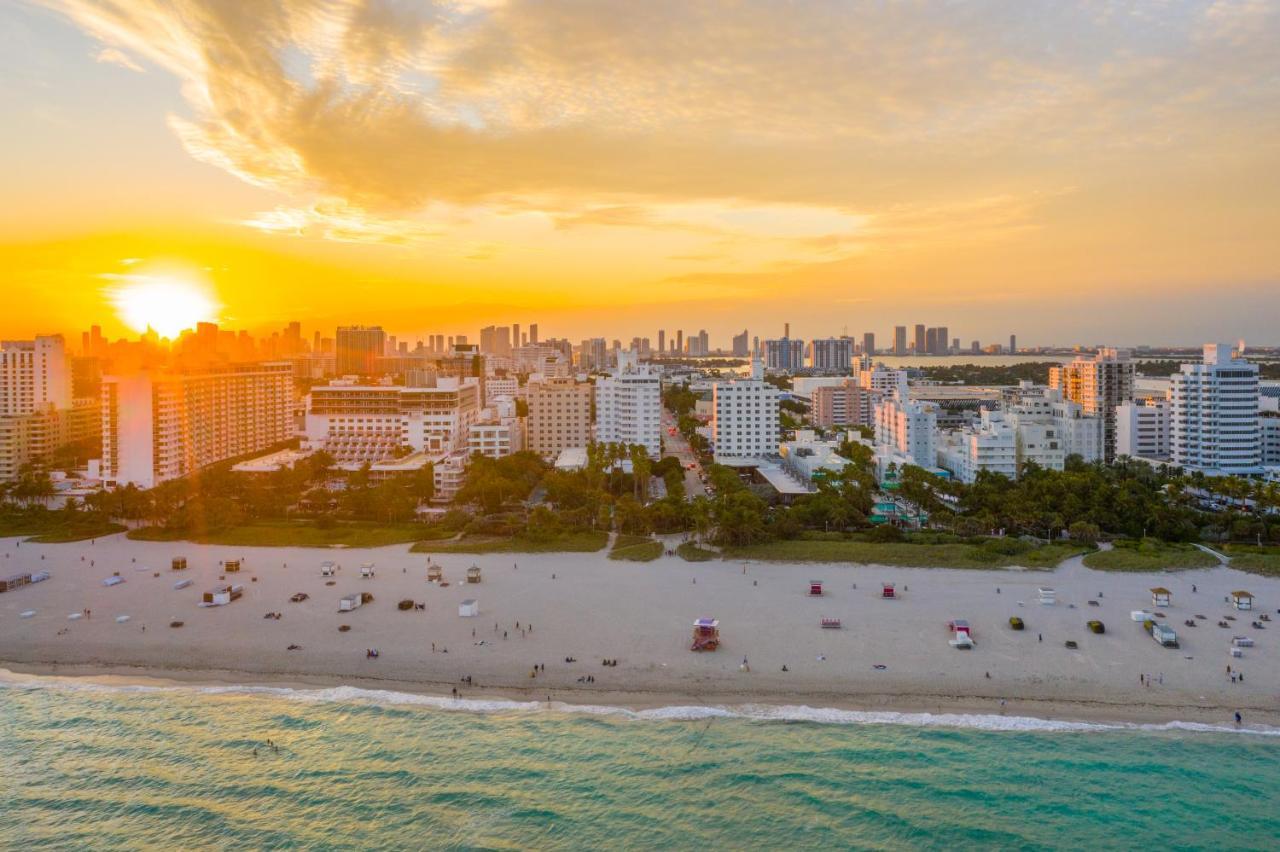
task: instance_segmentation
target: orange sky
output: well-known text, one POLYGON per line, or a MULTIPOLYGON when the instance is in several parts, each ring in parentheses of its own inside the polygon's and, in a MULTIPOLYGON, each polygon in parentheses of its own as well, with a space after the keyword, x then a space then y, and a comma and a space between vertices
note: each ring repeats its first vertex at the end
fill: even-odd
POLYGON ((894 324, 947 324, 961 339, 1004 340, 1012 330, 1026 343, 1189 342, 1218 338, 1280 343, 1275 327, 1280 257, 1280 9, 1264 1, 1134 4, 1027 2, 1017 4, 593 2, 327 0, 244 3, 207 0, 44 0, 0 7, 0 100, 8 127, 0 142, 7 177, 0 221, 0 270, 20 309, 0 315, 0 335, 79 329, 94 321, 122 333, 110 303, 111 288, 134 268, 175 268, 211 284, 225 324, 259 329, 297 318, 308 328, 376 321, 401 334, 466 332, 491 322, 539 322, 545 335, 656 336, 657 327, 711 330, 715 346, 731 331, 777 334, 784 319, 802 336, 874 331, 885 340, 894 324))

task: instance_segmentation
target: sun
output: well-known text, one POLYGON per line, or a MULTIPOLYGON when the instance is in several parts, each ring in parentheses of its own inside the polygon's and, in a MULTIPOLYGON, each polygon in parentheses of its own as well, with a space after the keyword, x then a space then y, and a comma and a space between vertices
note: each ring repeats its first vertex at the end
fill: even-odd
POLYGON ((164 337, 174 338, 183 330, 194 329, 198 322, 215 322, 219 306, 210 288, 203 284, 177 276, 137 274, 121 276, 122 283, 111 291, 111 299, 121 320, 136 331, 144 332, 149 328, 164 337))

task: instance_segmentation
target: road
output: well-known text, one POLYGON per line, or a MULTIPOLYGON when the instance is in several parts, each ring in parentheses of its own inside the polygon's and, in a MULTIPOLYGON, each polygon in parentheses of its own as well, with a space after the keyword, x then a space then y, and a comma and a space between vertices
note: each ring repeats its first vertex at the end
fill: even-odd
POLYGON ((683 435, 677 430, 671 434, 676 425, 676 419, 670 411, 664 408, 662 414, 663 439, 666 450, 665 454, 674 456, 678 458, 684 470, 686 499, 706 495, 706 490, 698 474, 701 467, 696 455, 683 435), (689 464, 695 464, 695 469, 689 470, 689 464))

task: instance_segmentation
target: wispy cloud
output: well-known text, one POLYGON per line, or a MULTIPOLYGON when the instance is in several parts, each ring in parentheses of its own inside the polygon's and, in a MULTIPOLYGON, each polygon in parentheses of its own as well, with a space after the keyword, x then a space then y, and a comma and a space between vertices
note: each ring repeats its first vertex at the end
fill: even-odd
POLYGON ((95 61, 105 64, 115 65, 122 68, 139 73, 144 73, 144 69, 126 54, 122 51, 113 47, 103 47, 95 56, 95 61))

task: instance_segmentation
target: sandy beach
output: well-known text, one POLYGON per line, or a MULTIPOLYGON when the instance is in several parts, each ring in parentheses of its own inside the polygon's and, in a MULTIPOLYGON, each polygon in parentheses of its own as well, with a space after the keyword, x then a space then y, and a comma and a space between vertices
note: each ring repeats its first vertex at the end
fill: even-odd
POLYGON ((913 569, 878 566, 724 562, 688 563, 672 556, 649 563, 613 562, 598 554, 441 555, 447 588, 426 582, 427 557, 399 546, 365 550, 225 547, 131 541, 115 536, 91 542, 45 545, 0 539, 0 574, 48 570, 52 579, 0 595, 0 667, 23 673, 155 678, 186 682, 315 687, 341 684, 443 695, 486 696, 632 706, 766 703, 869 710, 1010 714, 1072 720, 1227 722, 1238 709, 1249 723, 1280 725, 1280 654, 1270 640, 1280 621, 1255 630, 1249 622, 1280 605, 1280 581, 1222 568, 1166 574, 1112 574, 1091 571, 1074 559, 1053 571, 913 569), (1159 584, 1174 593, 1165 621, 1178 631, 1181 649, 1160 648, 1128 615, 1132 609, 1152 609, 1149 588, 1159 584), (226 606, 201 608, 201 594, 220 583, 222 560, 243 559, 243 570, 225 580, 244 584, 244 596, 226 606), (723 644, 715 654, 689 651, 692 622, 703 615, 720 619, 723 644), (947 622, 967 618, 977 646, 968 652, 950 648, 947 622), (1237 588, 1256 595, 1254 613, 1233 611, 1223 598, 1237 588), (341 596, 370 591, 375 600, 353 612, 337 612, 341 596), (1250 635, 1257 644, 1235 659, 1227 652, 1232 635, 1250 635), (1056 589, 1055 606, 1036 602, 1040 585, 1056 589), (460 618, 459 603, 476 598, 480 615, 460 618), (880 599, 881 582, 895 582, 899 600, 880 599), (1106 623, 1105 635, 1090 634, 1085 623, 1094 617, 1106 623), (810 579, 825 581, 823 597, 808 596, 810 579), (335 578, 321 576, 326 559, 342 565, 335 578), (482 583, 465 583, 466 568, 480 566, 482 583), (425 610, 398 611, 402 598, 425 604, 425 610), (173 556, 187 557, 188 571, 170 571, 173 556), (822 617, 841 619, 839 631, 820 627, 822 617), (359 577, 365 561, 377 567, 374 579, 359 577), (101 583, 116 571, 126 581, 108 588, 101 583), (1007 626, 1013 614, 1026 620, 1024 632, 1007 626), (1227 630, 1216 626, 1226 615, 1236 616, 1227 630), (1226 667, 1245 676, 1232 684, 1226 667))

